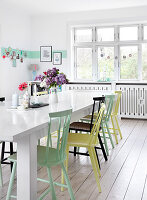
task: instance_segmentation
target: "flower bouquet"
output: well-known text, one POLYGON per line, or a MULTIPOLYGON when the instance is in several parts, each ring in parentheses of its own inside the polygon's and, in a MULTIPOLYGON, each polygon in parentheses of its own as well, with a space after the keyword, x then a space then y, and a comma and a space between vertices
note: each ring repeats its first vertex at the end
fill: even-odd
POLYGON ((51 68, 53 69, 49 69, 45 72, 42 72, 45 74, 43 75, 36 76, 35 81, 41 81, 40 86, 40 87, 49 89, 53 87, 62 86, 60 85, 66 84, 68 83, 68 79, 67 79, 65 74, 63 73, 59 73, 59 69, 55 68, 51 68))
POLYGON ((40 75, 36 76, 35 81, 41 81, 40 86, 42 88, 44 88, 48 90, 51 95, 50 94, 50 98, 51 96, 50 101, 51 99, 50 103, 52 102, 56 103, 58 102, 57 91, 57 86, 59 86, 59 87, 63 85, 68 83, 68 79, 67 79, 65 74, 64 73, 60 73, 59 70, 60 69, 54 68, 50 69, 49 69, 45 72, 43 72, 43 75, 40 75))
POLYGON ((28 84, 25 82, 21 83, 18 87, 19 91, 24 92, 26 92, 22 94, 23 96, 22 98, 21 95, 19 100, 20 102, 19 101, 20 106, 24 108, 25 109, 29 107, 30 102, 30 98, 27 90, 26 89, 28 88, 28 84))

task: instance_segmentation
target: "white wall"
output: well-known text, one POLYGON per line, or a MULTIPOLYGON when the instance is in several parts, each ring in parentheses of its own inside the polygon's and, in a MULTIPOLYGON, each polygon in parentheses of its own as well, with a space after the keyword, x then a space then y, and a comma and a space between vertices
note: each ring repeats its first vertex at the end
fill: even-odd
MULTIPOLYGON (((71 80, 71 74, 72 72, 70 63, 69 38, 70 31, 69 27, 73 25, 88 24, 100 25, 105 24, 112 24, 127 23, 142 22, 146 21, 147 23, 147 7, 137 7, 135 8, 120 9, 108 10, 96 11, 71 13, 61 14, 55 14, 36 16, 32 17, 32 21, 31 32, 32 32, 31 45, 32 49, 35 50, 39 51, 40 46, 43 45, 52 45, 54 50, 68 50, 68 59, 63 59, 63 62, 62 67, 59 66, 63 72, 65 72, 71 80)), ((39 60, 32 60, 32 63, 38 63, 40 67, 40 69, 38 73, 41 73, 50 67, 52 67, 52 63, 42 63, 41 64, 39 60)))
MULTIPOLYGON (((30 17, 24 14, 17 9, 13 9, 5 6, 1 4, 0 7, 0 48, 3 47, 7 48, 7 47, 11 46, 13 48, 23 49, 26 50, 30 50, 30 21, 30 17)), ((24 81, 30 80, 31 76, 31 74, 28 70, 27 68, 30 61, 31 60, 25 59, 24 58, 24 63, 20 63, 18 59, 16 67, 12 67, 12 62, 9 58, 3 59, 0 55, 0 97, 3 96, 10 100, 12 93, 17 92, 18 92, 18 84, 24 81)))

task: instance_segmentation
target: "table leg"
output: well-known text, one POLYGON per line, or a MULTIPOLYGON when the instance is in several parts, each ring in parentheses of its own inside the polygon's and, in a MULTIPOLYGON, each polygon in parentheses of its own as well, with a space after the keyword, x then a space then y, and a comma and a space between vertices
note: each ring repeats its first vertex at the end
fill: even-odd
POLYGON ((17 142, 17 200, 36 200, 37 198, 37 141, 34 135, 33 134, 20 138, 17 142))

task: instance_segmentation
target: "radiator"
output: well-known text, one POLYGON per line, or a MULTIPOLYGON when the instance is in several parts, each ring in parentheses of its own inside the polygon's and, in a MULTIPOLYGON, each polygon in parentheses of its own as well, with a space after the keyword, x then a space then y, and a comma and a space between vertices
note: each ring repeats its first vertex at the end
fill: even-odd
POLYGON ((66 87, 67 90, 101 90, 99 91, 106 90, 111 90, 112 87, 114 91, 115 90, 121 90, 122 92, 122 94, 119 109, 119 113, 120 117, 130 118, 134 118, 147 119, 147 85, 122 85, 116 83, 116 85, 111 86, 111 83, 110 85, 90 84, 80 84, 76 83, 78 84, 67 84, 66 87))
POLYGON ((122 116, 120 117, 135 118, 147 118, 147 86, 145 85, 116 85, 116 90, 121 90, 122 92, 122 94, 120 103, 119 114, 122 116))

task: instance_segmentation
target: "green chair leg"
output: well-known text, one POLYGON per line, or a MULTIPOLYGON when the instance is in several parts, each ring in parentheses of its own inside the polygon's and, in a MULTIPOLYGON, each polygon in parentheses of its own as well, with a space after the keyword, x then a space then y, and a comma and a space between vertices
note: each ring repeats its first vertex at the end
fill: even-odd
POLYGON ((106 149, 107 156, 109 156, 109 151, 106 138, 105 133, 105 132, 102 122, 101 124, 102 132, 104 140, 105 149, 106 149))
POLYGON ((112 115, 111 117, 112 126, 113 130, 113 133, 115 137, 116 144, 118 144, 118 140, 116 130, 114 123, 114 120, 112 115))
POLYGON ((114 144, 112 138, 109 128, 107 122, 104 124, 106 124, 106 128, 108 133, 109 138, 111 142, 112 148, 114 148, 114 144))
POLYGON ((12 171, 9 184, 8 189, 6 200, 9 200, 11 198, 11 194, 13 185, 16 172, 16 168, 17 162, 14 162, 12 171))
POLYGON ((54 187, 53 182, 52 176, 51 173, 51 168, 47 168, 48 175, 50 183, 51 190, 52 196, 52 200, 56 200, 57 199, 56 196, 54 187))
POLYGON ((0 187, 4 186, 3 185, 2 173, 1 162, 0 160, 0 187))
POLYGON ((75 200, 75 199, 71 185, 69 179, 65 168, 63 162, 61 165, 61 169, 62 168, 65 180, 68 187, 68 189, 71 200, 75 200))

